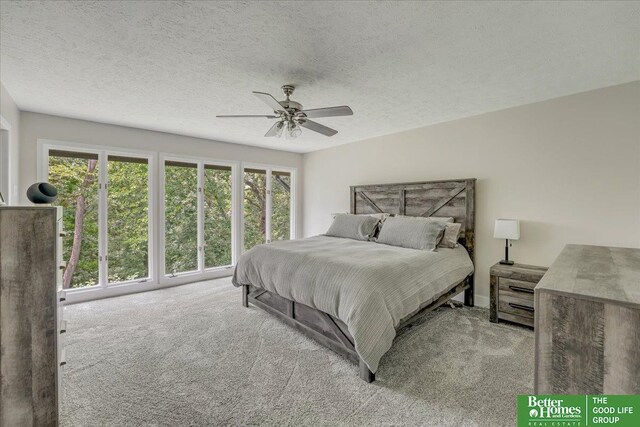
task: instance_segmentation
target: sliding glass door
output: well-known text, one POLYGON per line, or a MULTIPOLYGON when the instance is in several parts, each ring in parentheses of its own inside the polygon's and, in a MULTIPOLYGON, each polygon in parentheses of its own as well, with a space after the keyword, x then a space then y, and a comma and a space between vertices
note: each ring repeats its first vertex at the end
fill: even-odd
POLYGON ((234 166, 214 162, 182 159, 178 158, 165 158, 163 162, 164 180, 164 277, 172 278, 187 274, 199 274, 209 270, 231 266, 234 260, 233 251, 234 228, 233 211, 233 184, 234 166))
POLYGON ((65 149, 52 149, 47 151, 48 181, 58 189, 58 198, 55 204, 63 207, 64 228, 67 234, 63 239, 63 257, 67 261, 63 276, 63 288, 68 289, 147 281, 150 277, 150 195, 149 156, 124 156, 114 152, 65 149))
POLYGON ((292 194, 292 171, 278 170, 267 167, 263 168, 245 167, 243 171, 244 184, 243 223, 243 247, 245 251, 256 245, 270 242, 276 240, 288 240, 292 238, 293 222, 292 207, 293 203, 292 194))

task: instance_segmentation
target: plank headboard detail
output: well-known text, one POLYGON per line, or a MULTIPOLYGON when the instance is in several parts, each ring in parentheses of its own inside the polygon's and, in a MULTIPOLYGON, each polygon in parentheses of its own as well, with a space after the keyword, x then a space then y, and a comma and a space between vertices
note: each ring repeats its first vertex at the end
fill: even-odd
POLYGON ((350 186, 350 212, 354 214, 385 213, 412 216, 420 216, 427 217, 434 216, 453 217, 456 223, 461 223, 459 242, 464 245, 474 262, 475 226, 475 185, 476 179, 458 179, 454 180, 432 181, 423 182, 350 186))

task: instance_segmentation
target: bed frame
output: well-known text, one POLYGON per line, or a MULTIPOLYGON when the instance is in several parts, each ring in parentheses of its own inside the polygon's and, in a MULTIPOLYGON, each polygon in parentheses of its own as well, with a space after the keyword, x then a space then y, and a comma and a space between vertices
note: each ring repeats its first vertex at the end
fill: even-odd
MULTIPOLYGON (((462 224, 459 241, 468 251, 472 261, 474 261, 475 201, 475 179, 458 179, 452 180, 391 184, 352 186, 350 190, 350 212, 355 214, 384 213, 423 217, 438 216, 454 217, 456 222, 462 224)), ((353 339, 344 323, 331 315, 297 302, 282 297, 274 293, 249 285, 243 285, 242 305, 248 307, 250 303, 274 315, 287 324, 295 328, 304 334, 359 365, 359 376, 367 382, 375 381, 375 376, 356 353, 353 339)), ((399 334, 421 319, 429 312, 442 305, 458 294, 464 291, 464 306, 474 306, 474 275, 472 274, 463 281, 431 303, 420 308, 399 323, 395 330, 399 334)))

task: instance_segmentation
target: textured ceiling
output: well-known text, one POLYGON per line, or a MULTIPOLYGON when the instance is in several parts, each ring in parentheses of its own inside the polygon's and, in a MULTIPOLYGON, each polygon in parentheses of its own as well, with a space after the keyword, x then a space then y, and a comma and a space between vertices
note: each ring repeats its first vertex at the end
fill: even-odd
POLYGON ((135 2, 1 2, 0 7, 0 79, 21 109, 233 142, 303 152, 495 110, 640 79, 640 3, 549 2, 421 2, 135 2), (265 119, 215 119, 215 114, 267 114, 271 111, 250 93, 254 90, 270 92, 282 100, 279 87, 286 82, 298 85, 293 98, 309 108, 347 104, 354 110, 354 116, 316 120, 340 131, 330 139, 305 130, 297 141, 263 138, 271 123, 265 119))

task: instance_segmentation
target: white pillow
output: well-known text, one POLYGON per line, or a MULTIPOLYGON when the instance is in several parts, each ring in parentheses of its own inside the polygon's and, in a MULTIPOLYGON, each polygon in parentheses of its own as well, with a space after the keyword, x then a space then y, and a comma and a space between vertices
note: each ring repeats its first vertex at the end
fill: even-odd
POLYGON ((329 229, 326 234, 327 236, 336 237, 348 238, 356 240, 367 241, 373 237, 377 229, 380 220, 372 215, 366 215, 338 214, 335 217, 329 229))
POLYGON ((429 218, 404 216, 389 218, 384 222, 376 242, 389 245, 422 250, 434 251, 442 237, 445 227, 445 222, 429 220, 429 218))
POLYGON ((462 224, 458 223, 446 223, 444 233, 442 238, 438 246, 440 248, 454 248, 458 246, 458 241, 460 230, 462 224))

